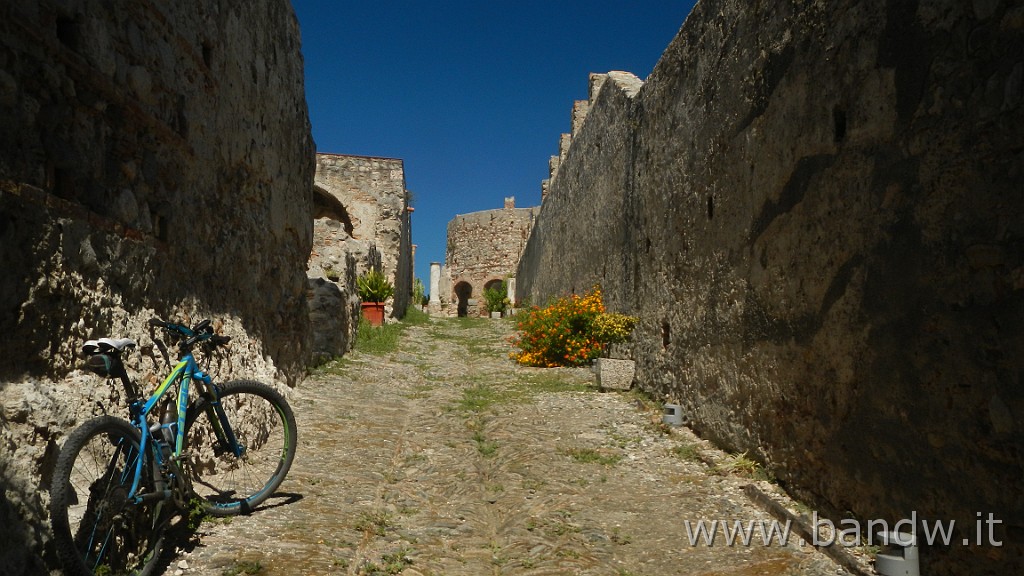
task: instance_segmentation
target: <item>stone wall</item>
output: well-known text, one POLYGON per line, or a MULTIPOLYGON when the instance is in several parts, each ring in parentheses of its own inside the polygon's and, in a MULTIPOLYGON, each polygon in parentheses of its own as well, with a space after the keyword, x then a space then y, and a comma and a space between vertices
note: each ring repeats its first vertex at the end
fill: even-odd
MULTIPOLYGON (((395 286, 394 300, 389 306, 389 315, 398 318, 403 316, 411 300, 413 276, 413 251, 411 239, 411 213, 402 160, 396 159, 320 153, 316 155, 317 161, 315 180, 317 188, 337 200, 344 208, 351 229, 344 232, 352 239, 348 241, 338 236, 339 232, 326 229, 327 221, 317 225, 316 237, 335 244, 346 242, 341 250, 353 253, 357 263, 356 276, 362 274, 371 266, 380 268, 395 286)), ((314 256, 310 266, 317 266, 318 257, 314 256)))
POLYGON ((381 257, 373 241, 355 239, 352 219, 346 206, 333 194, 315 184, 313 192, 314 205, 313 244, 307 265, 309 288, 307 295, 310 310, 312 342, 311 359, 313 366, 347 353, 354 346, 360 315, 360 301, 356 282, 358 270, 381 266, 381 257))
POLYGON ((516 265, 526 245, 538 208, 515 208, 514 199, 508 197, 504 208, 458 215, 448 223, 447 234, 446 263, 444 269, 446 280, 440 299, 448 315, 481 315, 486 313, 482 295, 489 283, 503 280, 514 275, 516 265))
POLYGON ((169 367, 144 322, 153 316, 191 321, 212 316, 221 332, 234 337, 229 356, 210 367, 220 380, 243 376, 292 385, 304 375, 309 343, 305 264, 310 248, 314 154, 304 95, 298 24, 287 2, 256 0, 245 5, 218 1, 184 5, 133 0, 84 0, 77 2, 6 2, 0 5, 0 247, 5 271, 0 281, 0 488, 0 566, 12 574, 47 572, 45 508, 49 478, 59 446, 70 429, 97 412, 125 413, 124 402, 101 380, 77 370, 77 352, 85 339, 108 335, 134 337, 143 346, 127 363, 144 384, 169 367))
POLYGON ((942 0, 923 2, 891 0, 752 3, 734 0, 701 0, 640 90, 628 81, 605 82, 551 185, 517 275, 519 294, 535 301, 601 283, 613 309, 640 315, 633 346, 642 388, 684 404, 699 433, 759 459, 790 489, 833 518, 957 520, 951 546, 924 546, 922 574, 1003 574, 1023 571, 1024 493, 1024 260, 1024 109, 1024 8, 1007 2, 942 0), (1004 545, 975 545, 977 513, 999 518, 994 537, 1004 545))

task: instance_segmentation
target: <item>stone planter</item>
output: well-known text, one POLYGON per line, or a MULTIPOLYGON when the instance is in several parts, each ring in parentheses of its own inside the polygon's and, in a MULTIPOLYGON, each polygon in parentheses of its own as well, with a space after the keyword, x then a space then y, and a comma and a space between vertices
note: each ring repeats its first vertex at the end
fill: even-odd
POLYGON ((615 390, 628 390, 631 388, 635 373, 635 362, 631 360, 603 358, 598 358, 595 363, 595 370, 597 377, 597 386, 602 389, 615 390))
POLYGON ((490 318, 495 319, 499 319, 502 317, 502 313, 499 311, 494 311, 490 312, 490 318))

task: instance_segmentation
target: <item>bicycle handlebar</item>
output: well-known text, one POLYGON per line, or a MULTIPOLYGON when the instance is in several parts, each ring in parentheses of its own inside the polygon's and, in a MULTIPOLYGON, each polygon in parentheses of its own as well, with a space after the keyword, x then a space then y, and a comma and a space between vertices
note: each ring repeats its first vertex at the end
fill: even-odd
POLYGON ((188 328, 187 326, 164 321, 158 318, 151 318, 147 323, 152 327, 159 327, 174 335, 185 339, 181 346, 189 348, 200 342, 207 342, 210 346, 215 347, 228 343, 231 339, 230 337, 217 335, 213 333, 212 324, 209 318, 201 321, 192 328, 188 328))

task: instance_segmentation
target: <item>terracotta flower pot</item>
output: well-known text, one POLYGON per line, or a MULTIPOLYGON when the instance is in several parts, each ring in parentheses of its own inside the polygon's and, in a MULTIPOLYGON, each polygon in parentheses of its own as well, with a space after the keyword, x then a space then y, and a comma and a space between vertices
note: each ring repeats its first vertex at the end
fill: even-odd
POLYGON ((381 326, 384 321, 384 310, 385 306, 383 302, 361 302, 361 308, 363 317, 369 322, 371 326, 381 326))

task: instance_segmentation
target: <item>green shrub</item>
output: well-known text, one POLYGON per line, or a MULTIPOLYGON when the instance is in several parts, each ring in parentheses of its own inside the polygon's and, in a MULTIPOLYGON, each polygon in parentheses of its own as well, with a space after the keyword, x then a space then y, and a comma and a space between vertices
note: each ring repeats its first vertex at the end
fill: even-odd
POLYGON ((629 338, 636 323, 637 319, 633 317, 619 313, 604 313, 596 316, 593 321, 591 326, 593 333, 595 339, 606 344, 613 344, 625 342, 629 338))
POLYGON ((364 352, 377 355, 384 354, 397 350, 398 340, 404 328, 403 324, 399 322, 386 324, 376 327, 371 326, 365 318, 359 318, 355 349, 364 352))
POLYGON ((485 289, 483 294, 485 302, 485 307, 488 312, 504 312, 510 304, 507 294, 506 282, 502 281, 497 283, 491 288, 485 289))
POLYGON ((402 323, 408 325, 424 325, 430 323, 430 315, 424 312, 416 306, 410 305, 406 310, 406 314, 402 319, 402 323))
POLYGON ((425 292, 425 288, 423 282, 419 278, 415 278, 413 284, 412 302, 416 305, 425 305, 424 299, 426 299, 425 292))

